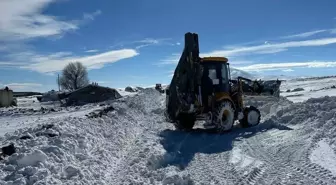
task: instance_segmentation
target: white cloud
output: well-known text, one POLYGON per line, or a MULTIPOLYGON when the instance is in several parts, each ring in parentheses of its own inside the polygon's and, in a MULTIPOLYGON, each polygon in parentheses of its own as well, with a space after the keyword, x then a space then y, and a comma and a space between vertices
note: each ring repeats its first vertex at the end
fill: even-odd
POLYGON ((126 41, 118 42, 108 47, 111 49, 119 48, 124 47, 139 49, 142 48, 155 45, 156 46, 169 45, 173 46, 176 44, 171 42, 168 40, 173 40, 170 38, 155 38, 157 39, 151 38, 145 38, 145 39, 130 41, 126 41))
POLYGON ((303 38, 315 35, 319 33, 325 32, 329 30, 326 29, 321 29, 323 30, 318 30, 314 31, 306 32, 298 34, 286 36, 282 38, 303 38))
POLYGON ((83 18, 86 20, 94 20, 96 16, 100 15, 102 13, 101 10, 96 10, 95 12, 91 13, 85 13, 83 14, 83 18))
POLYGON ((145 39, 137 41, 133 41, 132 43, 139 43, 141 44, 137 46, 134 48, 138 49, 149 46, 156 45, 160 45, 169 44, 166 42, 164 42, 171 39, 167 38, 157 39, 149 38, 145 38, 145 39))
POLYGON ((102 13, 98 10, 90 14, 86 12, 83 16, 83 20, 63 20, 59 17, 44 14, 43 10, 52 3, 57 2, 54 0, 24 0, 26 1, 18 0, 0 0, 0 41, 14 41, 37 38, 44 37, 56 36, 60 36, 66 32, 73 31, 79 28, 79 25, 90 20, 94 20, 94 17, 102 13))
POLYGON ((231 65, 237 66, 235 65, 249 64, 254 63, 254 61, 248 60, 244 60, 236 59, 238 60, 234 59, 233 60, 231 59, 232 60, 229 59, 230 66, 231 65))
POLYGON ((36 88, 42 87, 42 84, 36 83, 11 83, 3 85, 6 86, 15 91, 26 91, 24 90, 31 91, 36 90, 36 88))
POLYGON ((134 47, 137 49, 138 49, 149 46, 154 45, 155 44, 143 44, 138 46, 134 47))
POLYGON ((90 53, 94 53, 99 51, 95 49, 93 50, 88 50, 84 52, 90 53))
POLYGON ((169 56, 164 59, 160 60, 160 62, 156 63, 153 64, 155 65, 161 66, 164 65, 174 65, 178 63, 180 58, 181 54, 173 53, 175 54, 173 54, 169 56))
POLYGON ((93 55, 85 56, 75 56, 70 54, 72 53, 62 52, 50 55, 39 55, 32 53, 23 53, 13 56, 13 59, 20 60, 20 61, 30 59, 29 63, 20 67, 24 69, 29 69, 35 71, 43 73, 52 73, 63 69, 68 63, 77 61, 82 63, 90 69, 97 69, 102 68, 105 64, 109 63, 113 63, 123 59, 125 59, 137 56, 139 53, 132 49, 123 49, 119 50, 114 50, 106 52, 93 55))
MULTIPOLYGON (((161 62, 155 63, 153 64, 159 66, 168 65, 174 65, 178 64, 179 61, 182 54, 183 53, 179 54, 175 53, 161 60, 159 61, 161 62)), ((229 61, 231 65, 236 65, 249 64, 255 62, 250 60, 234 59, 233 59, 229 60, 229 61)))
POLYGON ((52 0, 33 0, 29 1, 13 0, 2 0, 0 3, 0 40, 18 40, 32 38, 49 36, 61 34, 64 32, 77 29, 77 25, 73 24, 74 23, 59 20, 53 16, 42 15, 42 10, 49 4, 53 2, 52 0))
POLYGON ((295 70, 291 69, 284 69, 281 71, 286 72, 293 72, 295 70))
POLYGON ((14 53, 7 55, 8 61, 0 62, 0 67, 13 67, 18 68, 27 69, 43 73, 52 73, 61 70, 66 65, 71 62, 79 61, 83 63, 89 69, 98 69, 104 67, 105 64, 109 63, 113 63, 123 59, 130 58, 139 55, 139 53, 132 49, 122 49, 120 50, 112 50, 107 52, 96 54, 84 56, 77 56, 69 52, 61 52, 55 53, 48 55, 42 55, 32 52, 28 52, 14 53))
POLYGON ((24 63, 20 63, 14 62, 16 63, 10 62, 0 62, 0 66, 3 67, 18 66, 25 64, 24 63))
POLYGON ((150 44, 157 44, 161 41, 165 39, 157 39, 147 38, 139 41, 134 41, 136 42, 150 44))
POLYGON ((238 69, 246 71, 261 71, 280 70, 289 70, 287 69, 294 70, 291 68, 319 68, 336 67, 336 61, 314 61, 310 62, 300 62, 280 63, 273 63, 259 64, 255 64, 247 66, 241 67, 237 67, 238 69))
POLYGON ((285 48, 271 48, 269 49, 262 50, 258 51, 255 51, 255 54, 269 54, 283 52, 283 51, 287 51, 287 49, 285 48))
POLYGON ((298 41, 293 41, 281 43, 271 44, 266 44, 253 46, 239 47, 228 49, 220 50, 216 50, 208 53, 204 53, 199 56, 224 56, 228 57, 235 56, 248 55, 255 54, 276 53, 284 51, 290 48, 301 47, 305 47, 322 46, 336 43, 336 38, 334 37, 330 37, 332 38, 325 38, 312 40, 298 41))

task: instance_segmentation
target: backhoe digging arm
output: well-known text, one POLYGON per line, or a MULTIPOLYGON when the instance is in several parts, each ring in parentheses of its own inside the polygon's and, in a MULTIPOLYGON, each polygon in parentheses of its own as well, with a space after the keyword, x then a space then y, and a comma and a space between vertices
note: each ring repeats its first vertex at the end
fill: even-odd
POLYGON ((198 35, 194 33, 185 33, 185 44, 184 49, 176 68, 172 79, 170 84, 166 92, 167 94, 167 108, 166 112, 171 120, 175 121, 180 113, 193 113, 193 106, 197 98, 198 92, 198 87, 200 84, 200 63, 199 52, 198 35))

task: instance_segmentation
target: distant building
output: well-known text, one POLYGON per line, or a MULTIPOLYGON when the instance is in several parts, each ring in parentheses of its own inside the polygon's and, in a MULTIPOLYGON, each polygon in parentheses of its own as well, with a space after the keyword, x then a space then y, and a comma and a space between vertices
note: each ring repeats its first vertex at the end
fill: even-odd
POLYGON ((3 88, 5 89, 0 89, 0 107, 7 107, 12 105, 13 101, 13 91, 11 90, 7 87, 3 88))

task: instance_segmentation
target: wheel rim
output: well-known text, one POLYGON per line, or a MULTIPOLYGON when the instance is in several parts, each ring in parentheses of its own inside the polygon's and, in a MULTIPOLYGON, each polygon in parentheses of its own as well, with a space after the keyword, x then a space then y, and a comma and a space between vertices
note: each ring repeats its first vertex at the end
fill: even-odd
POLYGON ((260 116, 258 112, 253 110, 249 111, 247 119, 248 120, 248 124, 252 126, 257 125, 259 121, 259 116, 260 116))

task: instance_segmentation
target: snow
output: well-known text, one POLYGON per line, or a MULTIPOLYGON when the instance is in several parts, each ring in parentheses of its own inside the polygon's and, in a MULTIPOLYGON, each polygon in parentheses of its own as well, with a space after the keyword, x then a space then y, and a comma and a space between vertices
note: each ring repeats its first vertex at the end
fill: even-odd
POLYGON ((39 162, 44 163, 48 157, 47 156, 46 154, 39 150, 36 150, 32 152, 25 155, 17 160, 17 162, 18 166, 23 167, 29 166, 33 166, 39 163, 39 162))
POLYGON ((128 92, 123 89, 117 89, 118 93, 122 96, 131 96, 136 94, 139 92, 128 92))
POLYGON ((326 87, 331 87, 331 86, 336 84, 336 77, 330 77, 332 78, 318 79, 305 80, 301 79, 295 79, 284 82, 283 82, 281 86, 283 91, 284 90, 290 89, 292 90, 296 88, 303 88, 307 91, 312 90, 317 90, 326 87))
POLYGON ((49 108, 55 108, 60 106, 60 102, 56 101, 44 102, 39 102, 36 97, 37 96, 30 96, 26 97, 18 97, 17 99, 18 103, 18 107, 22 108, 38 110, 39 109, 42 107, 49 108))
POLYGON ((263 163, 260 161, 248 155, 245 155, 241 149, 239 148, 233 148, 232 151, 230 161, 233 164, 238 168, 236 169, 243 169, 249 166, 253 165, 255 167, 261 166, 263 163))
POLYGON ((311 98, 317 97, 332 96, 336 96, 336 89, 331 89, 327 90, 322 90, 311 92, 307 92, 307 91, 300 93, 291 93, 300 96, 296 96, 288 97, 288 99, 294 102, 302 102, 307 100, 311 98))
POLYGON ((336 77, 329 77, 331 78, 317 79, 319 78, 307 80, 301 79, 293 79, 282 83, 280 89, 284 92, 280 94, 286 97, 290 100, 294 102, 302 102, 307 100, 310 98, 320 97, 327 96, 336 96, 336 88, 331 88, 332 86, 336 86, 336 77), (296 89, 298 88, 302 88, 305 90, 301 91, 293 92, 292 90, 296 89), (289 90, 292 92, 287 92, 285 91, 289 90))
POLYGON ((310 160, 314 163, 318 164, 324 167, 329 170, 334 174, 332 175, 336 175, 336 155, 334 151, 329 145, 326 141, 322 140, 317 143, 318 146, 312 152, 310 156, 310 160))
POLYGON ((290 93, 282 93, 282 98, 246 97, 244 104, 258 106, 262 115, 261 125, 250 128, 241 128, 237 124, 230 133, 216 134, 205 131, 200 124, 191 132, 176 131, 172 124, 166 122, 164 116, 165 95, 149 87, 136 93, 125 93, 121 99, 77 107, 61 107, 55 104, 34 102, 34 97, 19 98, 19 108, 0 108, 0 141, 1 147, 13 142, 18 152, 0 161, 0 184, 8 185, 19 184, 156 184, 160 185, 177 184, 183 185, 190 184, 336 184, 336 125, 336 98, 333 89, 322 89, 333 84, 334 79, 313 79, 305 81, 291 80, 284 84, 283 89, 293 89, 301 87, 306 90, 294 93, 305 93, 300 97, 285 97, 290 93), (87 117, 88 113, 103 111, 111 105, 113 109, 93 118, 87 117))
POLYGON ((0 137, 7 133, 12 132, 18 129, 23 128, 31 127, 40 124, 50 121, 60 119, 68 119, 68 117, 85 117, 85 115, 93 111, 102 108, 96 105, 91 105, 79 107, 73 107, 67 108, 56 106, 48 106, 37 104, 38 105, 20 107, 10 108, 0 108, 0 122, 1 124, 0 137), (55 109, 55 112, 50 112, 50 109, 55 109), (46 110, 41 109, 42 106, 46 110))

